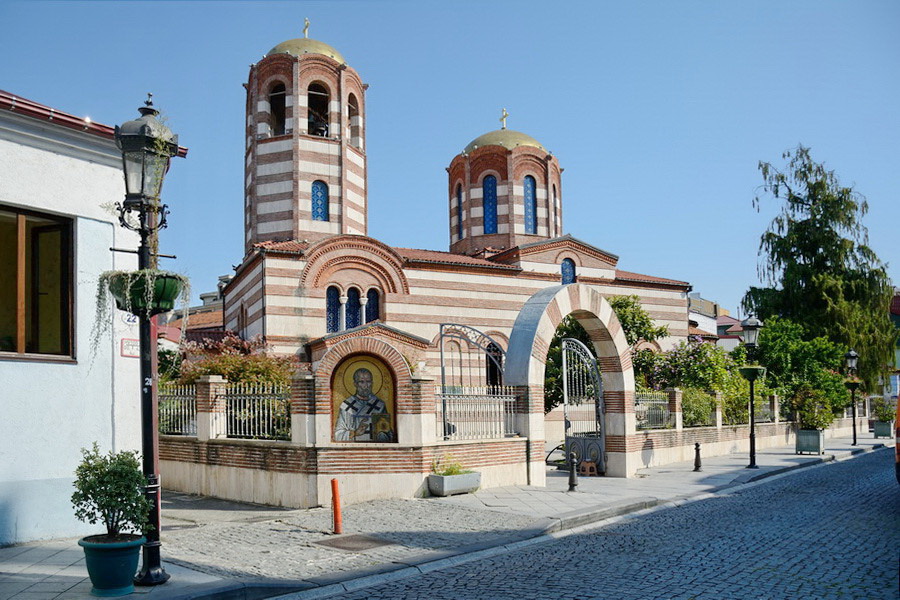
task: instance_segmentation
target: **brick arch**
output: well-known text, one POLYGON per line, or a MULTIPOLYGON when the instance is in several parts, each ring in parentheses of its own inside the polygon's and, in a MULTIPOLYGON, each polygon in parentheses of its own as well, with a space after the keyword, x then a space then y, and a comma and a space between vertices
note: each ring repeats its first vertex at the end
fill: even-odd
POLYGON ((547 353, 552 336, 565 316, 572 314, 586 330, 595 348, 603 377, 605 409, 607 413, 633 413, 634 379, 630 350, 619 322, 609 304, 601 294, 589 286, 577 284, 550 287, 535 293, 523 306, 514 324, 509 343, 505 379, 506 385, 523 386, 542 394, 547 353))
POLYGON ((330 275, 341 268, 354 267, 368 272, 378 281, 383 293, 409 293, 409 285, 403 270, 403 260, 392 248, 381 242, 364 236, 344 234, 327 238, 310 247, 307 253, 307 263, 300 277, 300 287, 323 287, 328 285, 330 275))
POLYGON ((385 361, 395 378, 395 403, 397 413, 413 413, 415 408, 409 405, 409 400, 412 396, 412 375, 409 365, 401 352, 385 341, 372 337, 361 336, 343 340, 328 350, 319 362, 314 374, 315 382, 316 410, 321 414, 331 414, 331 378, 335 369, 344 359, 354 355, 370 355, 385 361))

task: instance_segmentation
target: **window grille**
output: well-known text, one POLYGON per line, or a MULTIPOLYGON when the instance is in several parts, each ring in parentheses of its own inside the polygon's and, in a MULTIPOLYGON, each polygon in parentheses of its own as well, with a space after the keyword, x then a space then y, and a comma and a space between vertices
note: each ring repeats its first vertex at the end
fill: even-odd
POLYGON ((524 211, 525 233, 530 234, 537 234, 537 214, 536 183, 534 177, 527 175, 524 179, 524 211))
POLYGON ((329 221, 329 204, 328 185, 321 181, 314 181, 312 185, 312 219, 318 221, 329 221))

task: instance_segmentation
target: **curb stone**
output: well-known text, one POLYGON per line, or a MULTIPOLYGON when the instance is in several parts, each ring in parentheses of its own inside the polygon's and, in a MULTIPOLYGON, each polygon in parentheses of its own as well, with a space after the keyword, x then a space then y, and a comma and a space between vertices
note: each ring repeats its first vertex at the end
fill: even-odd
POLYGON ((714 497, 726 490, 733 492, 745 486, 754 486, 763 480, 805 468, 818 466, 886 448, 883 443, 874 446, 826 455, 794 465, 772 469, 761 473, 749 473, 741 475, 733 481, 700 493, 663 500, 653 497, 624 501, 602 509, 579 509, 551 519, 543 528, 534 527, 499 542, 489 542, 447 550, 430 552, 405 562, 393 562, 371 568, 306 579, 293 585, 294 590, 272 594, 278 584, 232 583, 227 589, 212 591, 202 595, 180 595, 172 600, 202 599, 207 600, 309 600, 325 598, 407 578, 477 560, 488 558, 526 547, 544 543, 595 528, 601 522, 610 523, 714 497))

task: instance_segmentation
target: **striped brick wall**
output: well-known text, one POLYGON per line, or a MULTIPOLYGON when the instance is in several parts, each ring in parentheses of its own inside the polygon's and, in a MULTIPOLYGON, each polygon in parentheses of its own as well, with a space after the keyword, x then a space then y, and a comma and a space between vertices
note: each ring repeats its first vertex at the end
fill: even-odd
POLYGON ((247 147, 245 165, 245 241, 247 251, 261 241, 316 240, 343 233, 362 235, 367 234, 367 162, 365 152, 365 87, 356 71, 324 55, 306 54, 299 57, 278 54, 265 57, 251 68, 247 86, 247 147), (328 134, 324 138, 308 131, 311 83, 324 87, 329 95, 327 108, 328 134), (274 84, 285 84, 285 132, 274 136, 272 110, 268 95, 274 84), (315 181, 323 181, 328 187, 328 217, 326 221, 312 219, 312 186, 315 181), (351 97, 356 106, 355 114, 351 116, 351 97))

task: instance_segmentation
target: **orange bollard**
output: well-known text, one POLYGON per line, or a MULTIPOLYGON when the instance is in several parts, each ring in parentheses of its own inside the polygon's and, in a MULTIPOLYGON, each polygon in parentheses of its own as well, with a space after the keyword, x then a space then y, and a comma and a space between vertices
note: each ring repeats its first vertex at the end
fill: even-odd
POLYGON ((331 479, 332 497, 333 520, 334 530, 335 534, 342 534, 342 520, 338 480, 334 478, 331 479))

